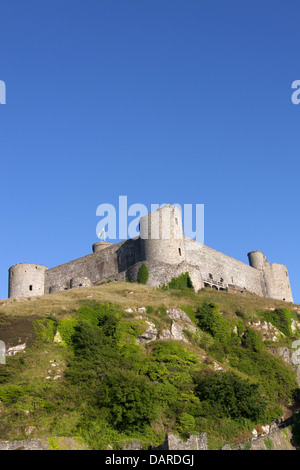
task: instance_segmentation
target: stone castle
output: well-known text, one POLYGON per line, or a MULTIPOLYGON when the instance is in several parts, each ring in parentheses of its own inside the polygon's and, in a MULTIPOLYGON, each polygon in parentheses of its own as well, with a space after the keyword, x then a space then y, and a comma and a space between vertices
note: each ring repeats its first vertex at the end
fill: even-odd
POLYGON ((116 244, 100 241, 93 245, 93 253, 50 269, 42 265, 23 263, 16 264, 9 269, 9 298, 15 298, 36 296, 74 288, 85 287, 96 285, 109 281, 137 280, 137 274, 141 264, 145 263, 149 271, 148 285, 157 286, 168 283, 171 279, 183 273, 188 272, 196 291, 204 287, 240 292, 251 292, 263 297, 293 302, 293 298, 286 266, 276 263, 270 264, 262 251, 253 251, 248 254, 249 266, 235 259, 184 236, 182 225, 181 212, 177 206, 167 205, 140 218, 140 236, 116 244))

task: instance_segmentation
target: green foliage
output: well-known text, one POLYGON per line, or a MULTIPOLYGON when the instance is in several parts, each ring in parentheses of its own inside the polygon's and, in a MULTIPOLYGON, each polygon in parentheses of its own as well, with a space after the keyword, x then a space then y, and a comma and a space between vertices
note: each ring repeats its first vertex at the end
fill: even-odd
POLYGON ((184 272, 186 273, 183 273, 177 277, 171 279, 171 280, 167 285, 163 285, 162 288, 165 289, 183 289, 187 288, 189 289, 193 289, 193 285, 190 276, 188 272, 184 272))
POLYGON ((293 337, 293 332, 291 328, 291 322, 293 318, 297 320, 296 314, 287 308, 278 308, 273 311, 267 311, 263 313, 263 316, 266 321, 270 323, 277 328, 289 338, 293 337))
POLYGON ((51 319, 47 318, 45 319, 33 320, 33 325, 37 340, 37 341, 44 342, 48 342, 53 341, 54 336, 56 332, 57 324, 56 320, 51 319))
POLYGON ((196 315, 198 319, 198 325, 201 329, 210 333, 214 338, 222 343, 227 344, 231 341, 231 331, 229 326, 220 313, 219 305, 215 303, 210 303, 204 302, 201 307, 198 308, 196 315))
POLYGON ((78 319, 75 317, 68 317, 70 318, 66 318, 59 320, 59 322, 57 328, 58 331, 61 336, 62 340, 68 345, 72 345, 72 338, 74 334, 75 330, 76 327, 78 323, 78 319))
POLYGON ((272 450, 274 449, 274 445, 270 438, 265 438, 264 441, 265 445, 267 450, 272 450))
POLYGON ((242 337, 242 343, 243 347, 244 347, 251 350, 255 352, 261 352, 263 349, 263 344, 261 336, 253 329, 252 328, 248 328, 242 337))
POLYGON ((20 385, 5 385, 0 388, 0 401, 5 404, 12 404, 16 403, 19 399, 23 398, 26 394, 26 389, 20 385))
POLYGON ((102 407, 108 408, 109 412, 108 419, 115 427, 121 430, 129 429, 142 431, 150 422, 156 416, 155 397, 155 387, 146 377, 137 375, 131 371, 124 371, 119 370, 109 374, 102 381, 98 397, 98 404, 102 407))
MULTIPOLYGON (((218 304, 210 302, 202 303, 182 279, 174 284, 182 287, 170 293, 174 302, 174 294, 179 294, 177 303, 189 316, 192 322, 202 330, 196 340, 189 343, 156 340, 144 345, 137 344, 137 337, 147 329, 146 321, 127 314, 118 305, 90 302, 68 317, 55 321, 49 318, 36 321, 35 328, 39 341, 19 357, 10 357, 6 366, 0 366, 0 395, 1 407, 0 438, 25 438, 24 428, 33 424, 39 429, 43 429, 47 436, 79 436, 93 449, 107 449, 109 444, 116 450, 120 443, 130 439, 142 440, 146 447, 169 431, 177 432, 184 438, 191 432, 200 430, 208 433, 210 445, 220 448, 224 441, 235 441, 244 431, 247 435, 256 423, 266 424, 281 416, 283 406, 292 404, 297 385, 294 371, 281 359, 270 353, 258 334, 248 326, 248 320, 241 315, 234 316, 235 308, 229 314, 221 315, 218 304), (61 380, 44 380, 49 368, 49 359, 60 360, 51 354, 58 350, 66 364, 61 380), (61 347, 52 342, 56 329, 60 333, 65 345, 61 347), (224 371, 218 373, 213 370, 211 357, 222 363, 224 371), (232 333, 233 326, 237 326, 237 333, 232 333), (13 435, 13 428, 18 428, 18 432, 13 435)), ((164 307, 159 308, 148 305, 147 318, 156 324, 159 331, 171 322, 164 307)), ((51 447, 57 448, 57 440, 51 440, 51 447)), ((296 419, 295 433, 300 435, 296 419)))
POLYGON ((142 284, 146 284, 148 280, 149 276, 149 272, 147 267, 143 262, 141 266, 139 269, 137 276, 137 281, 142 284))
POLYGON ((212 412, 219 416, 229 416, 234 419, 245 418, 257 423, 264 415, 266 407, 266 403, 259 386, 248 381, 242 380, 240 377, 233 373, 218 372, 213 374, 208 374, 203 372, 195 376, 196 388, 196 392, 201 400, 205 403, 212 412))
POLYGON ((178 432, 185 437, 186 436, 190 433, 194 431, 196 427, 196 422, 194 416, 191 415, 187 413, 184 413, 180 414, 177 420, 178 422, 178 432))

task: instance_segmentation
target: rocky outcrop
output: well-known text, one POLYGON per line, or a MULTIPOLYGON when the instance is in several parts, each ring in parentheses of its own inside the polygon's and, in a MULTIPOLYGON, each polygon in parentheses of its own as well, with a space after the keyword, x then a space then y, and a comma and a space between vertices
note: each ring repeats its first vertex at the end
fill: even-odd
MULTIPOLYGON (((148 320, 145 320, 148 325, 149 325, 143 334, 138 337, 137 342, 138 344, 147 343, 156 339, 165 340, 171 339, 185 342, 189 341, 184 333, 185 329, 195 334, 198 334, 197 328, 193 326, 191 321, 187 314, 182 310, 178 308, 173 308, 166 311, 168 317, 172 320, 171 325, 169 329, 165 328, 158 334, 157 330, 154 324, 148 320)), ((142 307, 135 310, 138 312, 143 313, 147 312, 145 308, 142 307)), ((137 319, 143 319, 143 316, 138 316, 137 319)))
POLYGON ((25 343, 10 347, 9 347, 6 352, 6 356, 13 356, 19 352, 20 352, 24 351, 26 347, 26 343, 25 343))
POLYGON ((152 449, 157 450, 208 450, 207 434, 204 432, 196 434, 189 434, 187 440, 185 441, 178 436, 174 434, 167 434, 165 440, 162 445, 161 445, 152 449))
POLYGON ((262 335, 263 342, 264 341, 268 341, 277 342, 280 337, 284 337, 285 335, 269 322, 263 321, 260 321, 256 322, 249 322, 248 324, 254 329, 262 335))
POLYGON ((18 441, 0 441, 0 450, 44 450, 87 450, 87 447, 82 443, 77 441, 77 439, 69 437, 53 437, 55 438, 35 439, 29 439, 18 441))
POLYGON ((157 330, 154 324, 155 323, 149 322, 151 321, 147 321, 145 322, 149 325, 147 329, 146 329, 144 333, 138 336, 137 341, 138 344, 147 343, 156 339, 157 337, 157 330))
POLYGON ((283 358, 283 360, 289 364, 294 370, 296 372, 298 385, 300 386, 300 363, 299 356, 297 356, 297 350, 295 349, 292 350, 288 348, 283 347, 278 349, 278 351, 279 357, 283 358))

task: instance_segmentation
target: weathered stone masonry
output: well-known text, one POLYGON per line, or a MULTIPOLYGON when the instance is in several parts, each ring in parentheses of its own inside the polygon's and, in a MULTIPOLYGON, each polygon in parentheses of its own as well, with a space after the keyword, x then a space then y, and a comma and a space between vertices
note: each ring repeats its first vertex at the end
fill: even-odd
POLYGON ((224 254, 188 238, 183 235, 181 215, 180 210, 175 206, 168 205, 140 219, 140 237, 114 244, 101 241, 93 245, 93 253, 53 268, 49 269, 45 266, 25 263, 16 264, 9 269, 9 298, 29 297, 74 288, 96 285, 106 281, 113 281, 131 279, 136 281, 139 268, 144 261, 149 271, 148 285, 158 286, 168 282, 174 277, 188 271, 196 291, 206 286, 213 288, 246 291, 252 292, 260 296, 293 302, 292 294, 286 266, 276 263, 270 264, 261 251, 254 251, 249 253, 249 266, 224 254))

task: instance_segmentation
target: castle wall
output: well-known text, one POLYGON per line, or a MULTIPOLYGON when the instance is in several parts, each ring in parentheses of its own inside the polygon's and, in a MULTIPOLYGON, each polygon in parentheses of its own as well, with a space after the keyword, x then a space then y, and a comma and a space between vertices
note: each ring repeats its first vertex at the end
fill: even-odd
POLYGON ((26 263, 21 263, 13 266, 9 269, 9 292, 8 296, 11 298, 29 297, 39 295, 44 295, 45 272, 49 269, 46 266, 26 263))
POLYGON ((90 285, 99 283, 126 270, 140 259, 139 239, 122 242, 114 245, 108 244, 107 248, 100 250, 88 255, 50 269, 45 273, 45 293, 51 293, 56 291, 65 290, 76 287, 85 287, 90 285))
MULTIPOLYGON (((184 261, 178 265, 152 261, 146 261, 145 263, 148 269, 149 273, 149 277, 147 285, 154 286, 161 286, 164 284, 168 284, 173 278, 178 276, 183 273, 188 272, 192 281, 194 287, 196 291, 197 291, 203 287, 203 285, 200 272, 198 268, 190 265, 184 261)), ((143 264, 140 262, 129 268, 128 272, 129 276, 132 280, 136 281, 139 268, 143 264)))
POLYGON ((271 265, 267 265, 264 269, 264 273, 266 288, 266 296, 272 298, 280 300, 284 300, 288 302, 293 302, 293 300, 288 273, 286 266, 280 264, 274 263, 271 265))
POLYGON ((198 266, 199 270, 200 270, 203 282, 213 280, 222 283, 226 286, 230 284, 241 287, 241 289, 245 289, 258 295, 263 295, 261 281, 261 273, 260 271, 211 248, 201 244, 192 239, 185 238, 185 248, 186 262, 192 265, 198 266))
POLYGON ((286 267, 280 264, 269 264, 262 251, 253 251, 248 254, 250 266, 243 263, 213 249, 183 236, 181 213, 178 207, 168 205, 140 219, 140 237, 115 244, 99 241, 93 245, 93 253, 53 268, 49 269, 45 266, 22 263, 11 267, 9 271, 9 296, 13 298, 35 296, 62 290, 95 285, 108 280, 124 280, 128 277, 136 281, 139 267, 144 260, 149 272, 148 284, 156 286, 168 283, 172 278, 188 271, 196 291, 207 285, 218 288, 232 287, 243 290, 247 290, 261 296, 293 302, 290 284, 286 267))

